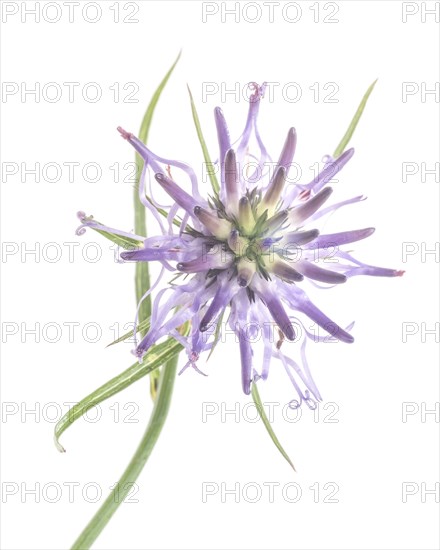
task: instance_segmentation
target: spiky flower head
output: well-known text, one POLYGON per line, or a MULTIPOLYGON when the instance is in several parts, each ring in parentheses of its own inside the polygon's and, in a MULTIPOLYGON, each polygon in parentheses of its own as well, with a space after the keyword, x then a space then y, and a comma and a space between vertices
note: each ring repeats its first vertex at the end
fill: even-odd
MULTIPOLYGON (((149 331, 137 346, 135 352, 140 359, 162 336, 171 335, 184 345, 189 359, 181 372, 190 366, 200 372, 197 365, 201 354, 215 346, 225 325, 236 334, 241 360, 241 376, 243 391, 249 395, 252 382, 267 378, 272 359, 280 360, 297 393, 290 403, 295 408, 304 402, 313 409, 321 397, 307 364, 305 348, 308 339, 323 340, 324 336, 312 334, 298 316, 308 318, 341 342, 352 343, 354 339, 350 333, 353 323, 343 328, 328 317, 311 301, 303 288, 305 279, 331 287, 340 284, 357 275, 393 277, 402 275, 402 271, 371 266, 359 261, 339 247, 369 237, 374 231, 373 227, 331 234, 320 234, 315 224, 318 220, 340 208, 363 200, 362 195, 327 206, 333 191, 328 184, 353 156, 354 150, 348 149, 336 159, 327 155, 321 172, 309 183, 290 182, 288 177, 295 151, 297 138, 294 127, 289 129, 278 162, 272 163, 258 131, 257 117, 265 86, 253 84, 246 124, 241 137, 232 144, 222 110, 215 108, 215 117, 219 146, 220 189, 205 199, 199 191, 198 179, 193 169, 184 163, 157 156, 132 134, 118 127, 119 132, 135 149, 144 160, 139 189, 140 200, 155 217, 161 230, 161 235, 143 240, 143 247, 120 254, 124 261, 159 262, 162 266, 159 278, 147 294, 158 286, 165 271, 176 271, 178 276, 158 292, 154 300, 149 331), (152 180, 167 192, 174 203, 165 209, 153 199, 152 180), (263 349, 261 364, 257 365, 252 344, 262 335, 263 349), (298 342, 299 357, 291 357, 291 345, 285 353, 284 339, 298 342), (188 320, 192 327, 188 337, 183 337, 177 329, 188 320), (257 144, 257 152, 252 156, 249 150, 251 140, 257 144), (189 179, 190 187, 185 192, 181 175, 189 179), (330 248, 334 262, 324 262, 330 248)), ((135 236, 98 224, 81 213, 81 231, 87 226, 122 235, 135 236)))

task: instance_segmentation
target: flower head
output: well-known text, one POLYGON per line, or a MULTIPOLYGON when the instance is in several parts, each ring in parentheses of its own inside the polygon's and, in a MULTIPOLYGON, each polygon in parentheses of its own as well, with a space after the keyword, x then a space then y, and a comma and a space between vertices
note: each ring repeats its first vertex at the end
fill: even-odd
MULTIPOLYGON (((272 163, 258 131, 257 116, 265 86, 253 85, 246 125, 240 138, 232 144, 222 111, 216 107, 215 114, 219 146, 220 191, 206 198, 200 193, 196 174, 188 165, 157 156, 132 134, 118 128, 123 138, 129 142, 144 160, 139 188, 140 200, 155 217, 161 230, 161 235, 145 239, 142 247, 120 254, 123 261, 158 262, 162 265, 161 274, 152 291, 167 270, 177 272, 178 278, 160 290, 154 300, 149 331, 137 346, 135 352, 140 359, 162 336, 172 335, 182 343, 189 359, 182 371, 189 367, 196 369, 200 355, 214 346, 224 322, 236 334, 241 360, 242 390, 249 395, 252 381, 267 378, 273 358, 282 363, 297 393, 291 404, 295 408, 304 402, 312 409, 321 398, 307 364, 305 346, 308 339, 325 339, 309 332, 298 316, 305 317, 342 342, 353 343, 352 324, 344 328, 333 321, 314 304, 303 289, 305 279, 329 286, 342 284, 355 275, 366 275, 392 277, 402 275, 402 271, 371 266, 359 261, 339 247, 369 237, 374 231, 373 227, 331 234, 320 234, 316 226, 317 220, 343 206, 363 201, 361 196, 328 205, 333 189, 327 185, 354 155, 351 148, 335 159, 327 156, 322 170, 311 182, 304 184, 289 181, 288 177, 295 151, 297 139, 295 129, 289 129, 278 162, 272 163), (156 203, 151 192, 152 179, 172 198, 172 204, 164 209, 156 203), (299 358, 293 359, 281 344, 286 340, 301 341, 299 358), (256 365, 253 343, 262 334, 263 348, 261 366, 256 365), (190 192, 183 190, 179 178, 171 175, 175 171, 190 179, 190 192), (192 322, 189 337, 182 336, 177 329, 186 321, 192 322), (257 155, 251 155, 249 151, 251 140, 257 144, 257 155), (330 248, 335 261, 324 263, 330 248)), ((98 228, 118 234, 128 235, 98 224, 81 214, 83 225, 98 228)))

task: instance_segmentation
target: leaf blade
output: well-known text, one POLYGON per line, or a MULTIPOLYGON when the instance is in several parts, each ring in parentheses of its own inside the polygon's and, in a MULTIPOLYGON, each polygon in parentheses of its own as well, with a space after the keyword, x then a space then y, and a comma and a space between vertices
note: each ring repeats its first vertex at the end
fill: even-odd
MULTIPOLYGON (((139 139, 146 144, 155 109, 162 93, 171 75, 181 56, 181 51, 178 56, 156 89, 147 108, 141 123, 139 133, 139 139)), ((136 170, 136 179, 134 187, 135 233, 139 235, 143 235, 147 236, 146 225, 146 213, 145 208, 139 199, 139 180, 143 164, 143 160, 138 153, 135 154, 136 170)), ((150 278, 149 274, 148 263, 144 262, 137 262, 135 270, 135 278, 136 298, 138 304, 150 286, 150 278)), ((142 303, 139 309, 139 315, 140 323, 151 315, 151 299, 149 295, 142 303)))
POLYGON ((54 436, 55 444, 60 452, 65 452, 64 447, 58 442, 63 432, 86 412, 90 408, 97 405, 103 401, 118 393, 138 380, 156 369, 179 354, 183 348, 181 344, 172 338, 170 338, 164 342, 153 347, 142 363, 137 362, 121 373, 108 381, 71 408, 56 424, 54 432, 54 436))
POLYGON ((219 184, 217 178, 213 169, 213 164, 211 160, 205 140, 203 135, 197 111, 189 86, 187 86, 190 98, 191 108, 193 119, 195 126, 198 138, 201 146, 203 155, 207 169, 211 184, 215 194, 218 195, 220 189, 219 184))
POLYGON ((118 235, 108 232, 92 227, 90 228, 103 236, 112 242, 125 249, 126 250, 132 250, 138 248, 142 246, 142 242, 131 238, 118 235))
POLYGON ((149 423, 141 441, 132 458, 122 475, 120 479, 106 499, 74 543, 71 550, 86 550, 90 548, 116 511, 120 505, 129 494, 152 452, 164 426, 169 411, 177 369, 178 355, 167 362, 160 374, 158 392, 149 423))
POLYGON ((376 79, 369 87, 363 97, 343 137, 334 152, 332 157, 336 158, 340 156, 344 151, 350 140, 353 134, 362 115, 369 97, 371 94, 378 79, 376 79))
MULTIPOLYGON (((135 291, 137 304, 139 304, 138 318, 141 323, 151 315, 151 297, 149 294, 144 300, 143 298, 150 286, 150 276, 148 262, 136 262, 135 271, 135 291)), ((155 91, 145 112, 139 131, 139 138, 142 142, 146 143, 156 107, 162 93, 181 56, 181 51, 155 91)), ((135 154, 136 170, 136 179, 134 187, 134 217, 135 233, 147 237, 146 222, 146 213, 145 208, 139 199, 139 181, 142 170, 143 160, 138 153, 135 154)), ((153 371, 150 380, 150 392, 154 401, 156 395, 158 379, 158 372, 153 371)), ((142 337, 145 333, 141 332, 142 337)))
POLYGON ((281 454, 293 469, 296 473, 296 470, 293 463, 279 441, 273 430, 269 420, 264 410, 260 395, 257 388, 257 384, 253 381, 251 393, 258 412, 268 433, 272 440, 275 445, 281 454))
POLYGON ((149 330, 151 317, 147 318, 142 323, 138 323, 138 325, 133 329, 115 340, 106 346, 106 347, 110 347, 119 343, 126 340, 131 337, 136 333, 140 331, 144 331, 149 330))

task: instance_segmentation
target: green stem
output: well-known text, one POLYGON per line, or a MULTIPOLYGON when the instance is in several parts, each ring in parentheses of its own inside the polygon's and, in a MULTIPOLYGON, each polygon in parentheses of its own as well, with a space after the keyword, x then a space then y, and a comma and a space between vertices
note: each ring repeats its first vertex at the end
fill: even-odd
POLYGON ((115 487, 92 519, 72 546, 72 550, 88 550, 98 537, 113 515, 132 489, 134 484, 145 465, 159 437, 167 417, 172 396, 179 355, 177 355, 162 367, 160 375, 157 396, 147 429, 132 459, 115 487))

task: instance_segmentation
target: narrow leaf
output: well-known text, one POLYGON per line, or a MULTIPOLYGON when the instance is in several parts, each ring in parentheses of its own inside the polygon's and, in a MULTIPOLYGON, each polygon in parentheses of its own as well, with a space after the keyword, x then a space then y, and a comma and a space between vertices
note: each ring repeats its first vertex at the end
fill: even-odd
POLYGON ((111 347, 112 346, 128 339, 129 338, 135 336, 133 335, 140 331, 146 332, 149 329, 150 325, 150 316, 149 318, 138 324, 135 329, 134 329, 120 337, 118 339, 107 345, 107 347, 111 347))
MULTIPOLYGON (((181 52, 179 52, 178 56, 171 67, 162 80, 152 97, 144 115, 139 132, 139 139, 146 144, 156 106, 163 91, 174 69, 180 58, 181 52)), ((146 211, 139 198, 139 180, 143 164, 143 160, 136 152, 135 156, 137 177, 134 189, 135 232, 139 235, 143 235, 147 236, 146 225, 146 211)), ((136 300, 138 304, 147 291, 150 287, 150 275, 148 262, 136 262, 135 271, 135 284, 136 300)), ((140 323, 151 316, 151 296, 147 296, 140 305, 138 314, 140 323)), ((150 378, 150 392, 154 401, 156 395, 159 372, 153 372, 150 378)), ((140 333, 144 336, 144 331, 140 333)))
POLYGON ((203 155, 207 169, 208 173, 214 193, 218 195, 219 191, 219 184, 216 176, 214 170, 214 165, 211 160, 203 135, 199 119, 191 91, 188 85, 188 90, 190 98, 192 114, 198 138, 202 149, 203 155))
POLYGON ((145 143, 146 143, 148 136, 155 109, 162 93, 169 79, 181 56, 181 52, 179 52, 178 56, 164 77, 154 93, 145 113, 141 125, 139 135, 139 139, 145 143))
POLYGON ((377 78, 370 86, 363 97, 355 114, 348 128, 341 141, 334 152, 333 155, 334 158, 338 158, 344 151, 350 140, 355 130, 366 105, 368 99, 373 90, 377 80, 377 78))
POLYGON ((260 416, 267 431, 273 442, 282 455, 292 468, 296 472, 294 465, 279 441, 273 430, 269 420, 266 414, 257 388, 257 384, 254 382, 252 385, 252 397, 260 416))
POLYGON ((93 229, 100 234, 111 241, 115 243, 122 248, 128 250, 132 250, 141 246, 142 246, 142 242, 135 239, 119 235, 114 234, 104 231, 91 227, 93 229))
POLYGON ((174 357, 178 355, 183 348, 181 344, 172 338, 170 338, 162 343, 152 347, 150 351, 146 354, 142 363, 137 362, 87 396, 69 410, 59 421, 55 427, 55 443, 57 447, 61 452, 65 452, 63 446, 59 443, 59 439, 62 433, 69 427, 89 409, 116 394, 156 369, 174 357))
MULTIPOLYGON (((181 52, 179 54, 171 67, 162 80, 152 97, 144 115, 139 132, 139 139, 146 144, 156 106, 163 91, 174 69, 180 58, 181 52)), ((142 170, 143 160, 137 153, 135 157, 137 169, 137 175, 134 194, 135 222, 135 233, 139 235, 143 235, 147 236, 146 227, 146 213, 145 208, 139 199, 139 178, 142 170)), ((150 279, 148 266, 148 262, 136 262, 135 282, 136 288, 136 299, 138 304, 150 286, 150 279)), ((139 312, 140 323, 151 315, 151 300, 149 295, 141 304, 139 312)))
POLYGON ((167 362, 160 374, 157 397, 147 428, 140 443, 131 460, 117 484, 72 546, 72 550, 88 550, 108 523, 120 505, 129 494, 152 452, 164 425, 169 411, 177 368, 178 356, 176 355, 167 362))

